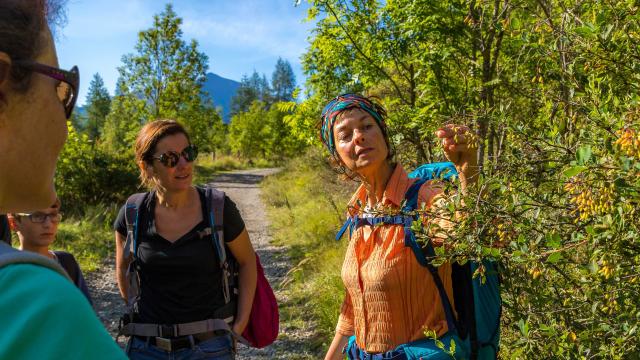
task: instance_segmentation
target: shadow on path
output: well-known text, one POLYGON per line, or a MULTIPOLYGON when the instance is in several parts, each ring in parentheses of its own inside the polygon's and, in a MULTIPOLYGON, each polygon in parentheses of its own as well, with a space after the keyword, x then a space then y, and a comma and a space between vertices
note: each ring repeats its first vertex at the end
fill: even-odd
POLYGON ((235 184, 239 184, 254 185, 260 183, 264 179, 265 175, 256 174, 234 173, 224 173, 217 175, 214 179, 214 183, 235 184))

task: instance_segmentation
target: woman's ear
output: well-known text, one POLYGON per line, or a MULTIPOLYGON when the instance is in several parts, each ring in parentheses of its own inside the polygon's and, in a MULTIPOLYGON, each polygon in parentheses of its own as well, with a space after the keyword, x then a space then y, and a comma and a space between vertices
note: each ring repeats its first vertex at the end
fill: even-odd
POLYGON ((140 170, 142 174, 144 179, 149 179, 153 176, 154 172, 153 166, 147 162, 143 160, 138 162, 138 165, 140 170))

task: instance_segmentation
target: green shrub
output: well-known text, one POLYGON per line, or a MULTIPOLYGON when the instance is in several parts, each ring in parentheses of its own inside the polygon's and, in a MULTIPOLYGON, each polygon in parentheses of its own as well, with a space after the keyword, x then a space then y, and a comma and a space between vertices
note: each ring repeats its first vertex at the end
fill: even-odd
POLYGON ((58 161, 55 181, 57 193, 62 202, 62 206, 68 214, 80 215, 84 213, 85 208, 102 204, 122 204, 130 194, 139 191, 138 171, 133 158, 128 155, 118 155, 109 153, 92 144, 86 135, 78 134, 69 122, 69 136, 58 161))

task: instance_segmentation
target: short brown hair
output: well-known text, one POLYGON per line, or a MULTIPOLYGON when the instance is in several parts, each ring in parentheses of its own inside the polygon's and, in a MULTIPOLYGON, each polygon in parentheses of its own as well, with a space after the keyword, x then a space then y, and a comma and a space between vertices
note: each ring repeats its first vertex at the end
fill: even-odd
MULTIPOLYGON (((156 147, 159 141, 167 136, 178 134, 184 134, 190 143, 190 139, 188 133, 182 125, 175 120, 167 119, 160 119, 148 123, 142 127, 137 136, 135 143, 135 160, 137 164, 144 162, 148 164, 152 164, 153 159, 152 157, 156 150, 156 147)), ((143 184, 148 187, 152 187, 152 183, 144 171, 141 169, 140 174, 140 178, 143 184)))

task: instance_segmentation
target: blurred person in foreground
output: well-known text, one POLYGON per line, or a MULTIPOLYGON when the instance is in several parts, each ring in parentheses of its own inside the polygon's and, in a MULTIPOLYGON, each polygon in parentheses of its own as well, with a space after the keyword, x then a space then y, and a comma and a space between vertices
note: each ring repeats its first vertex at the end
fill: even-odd
MULTIPOLYGON (((57 19, 63 4, 54 0, 1 0, 0 5, 0 155, 0 213, 27 212, 50 206, 56 199, 53 181, 56 160, 67 136, 66 120, 70 117, 78 93, 79 75, 76 66, 70 71, 60 70, 49 24, 57 19)), ((0 320, 3 329, 0 335, 0 359, 125 359, 124 355, 102 325, 81 292, 71 282, 63 269, 51 259, 35 254, 16 250, 4 243, 0 243, 0 320)))

